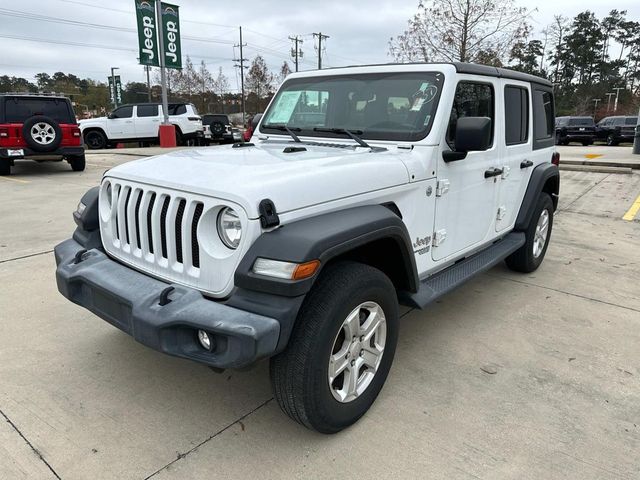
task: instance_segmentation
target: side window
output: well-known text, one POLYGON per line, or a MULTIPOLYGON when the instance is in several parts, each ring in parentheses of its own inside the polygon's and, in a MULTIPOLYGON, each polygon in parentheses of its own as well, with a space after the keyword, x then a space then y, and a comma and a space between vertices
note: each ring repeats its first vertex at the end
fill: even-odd
POLYGON ((111 117, 112 118, 131 118, 133 114, 133 106, 125 106, 118 108, 112 112, 111 117))
POLYGON ((154 117, 158 115, 158 105, 138 105, 137 108, 137 117, 141 118, 142 117, 154 117))
POLYGON ((187 113, 186 106, 185 104, 172 104, 174 105, 169 105, 168 108, 169 115, 180 115, 185 114, 187 113))
POLYGON ((554 107, 552 93, 548 91, 536 89, 534 92, 533 102, 534 122, 534 139, 537 141, 551 139, 554 133, 554 107))
POLYGON ((505 137, 506 145, 514 145, 528 142, 528 128, 529 110, 528 89, 514 86, 506 86, 504 91, 505 103, 505 137))
POLYGON ((616 118, 614 124, 614 126, 623 126, 624 124, 624 118, 616 118))
POLYGON ((465 82, 460 82, 457 86, 452 110, 450 116, 446 139, 449 145, 454 146, 457 122, 458 118, 469 117, 489 117, 492 121, 492 142, 493 140, 493 126, 495 123, 495 106, 494 91, 492 85, 483 83, 465 82))

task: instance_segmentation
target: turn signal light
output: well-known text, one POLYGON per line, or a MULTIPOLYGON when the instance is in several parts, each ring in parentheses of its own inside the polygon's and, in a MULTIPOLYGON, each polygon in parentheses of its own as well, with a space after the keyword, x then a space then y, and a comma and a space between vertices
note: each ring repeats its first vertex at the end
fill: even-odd
POLYGON ((81 132, 79 128, 74 128, 72 131, 72 135, 75 137, 79 137, 81 136, 81 132))
POLYGON ((292 278, 294 280, 299 280, 304 279, 310 277, 314 275, 318 269, 320 265, 320 260, 315 260, 298 265, 295 269, 292 278))

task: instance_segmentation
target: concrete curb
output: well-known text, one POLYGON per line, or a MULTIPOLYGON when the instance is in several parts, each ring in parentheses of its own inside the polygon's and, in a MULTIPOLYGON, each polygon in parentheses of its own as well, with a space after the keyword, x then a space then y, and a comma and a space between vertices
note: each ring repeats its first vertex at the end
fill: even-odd
POLYGON ((607 166, 584 165, 580 164, 573 165, 569 165, 561 163, 559 166, 559 170, 570 171, 578 171, 596 173, 624 174, 632 174, 633 172, 632 168, 627 167, 607 166))
POLYGON ((640 161, 625 161, 613 160, 609 161, 603 160, 590 160, 568 159, 561 159, 560 164, 563 165, 582 165, 587 166, 610 167, 614 167, 636 169, 640 169, 640 161))

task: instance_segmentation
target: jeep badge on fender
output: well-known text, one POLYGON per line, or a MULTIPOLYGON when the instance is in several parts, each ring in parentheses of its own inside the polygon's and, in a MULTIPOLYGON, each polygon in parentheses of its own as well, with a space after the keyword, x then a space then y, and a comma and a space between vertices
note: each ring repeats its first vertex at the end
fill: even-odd
POLYGON ((399 304, 423 309, 446 293, 503 260, 513 270, 530 273, 540 267, 549 244, 559 192, 558 156, 555 147, 553 85, 543 78, 504 69, 464 63, 442 63, 351 67, 292 74, 284 81, 255 128, 250 143, 174 152, 115 166, 82 198, 74 217, 77 227, 72 237, 55 247, 57 285, 62 294, 153 349, 220 369, 244 367, 269 357, 273 393, 284 413, 309 428, 326 433, 338 432, 357 421, 372 406, 390 371, 398 338, 399 304))

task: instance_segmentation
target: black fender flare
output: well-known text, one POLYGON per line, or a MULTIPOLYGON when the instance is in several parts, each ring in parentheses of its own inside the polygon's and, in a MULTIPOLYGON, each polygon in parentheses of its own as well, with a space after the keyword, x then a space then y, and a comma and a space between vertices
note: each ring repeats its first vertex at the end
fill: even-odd
POLYGON ((236 287, 275 295, 291 297, 304 295, 308 293, 323 267, 332 259, 375 241, 385 239, 395 242, 401 256, 402 268, 406 277, 406 284, 409 291, 417 291, 419 283, 413 248, 408 232, 401 218, 390 209, 382 205, 367 205, 327 213, 286 224, 275 230, 263 233, 253 244, 244 256, 236 270, 234 280, 236 287), (254 274, 252 270, 255 261, 258 257, 297 263, 320 260, 321 266, 314 276, 303 280, 295 281, 267 277, 254 274))
POLYGON ((537 202, 541 192, 545 191, 551 195, 554 207, 554 212, 557 208, 560 180, 558 167, 550 163, 545 163, 537 166, 532 172, 516 221, 514 229, 517 231, 525 231, 530 223, 533 212, 533 208, 537 202))

